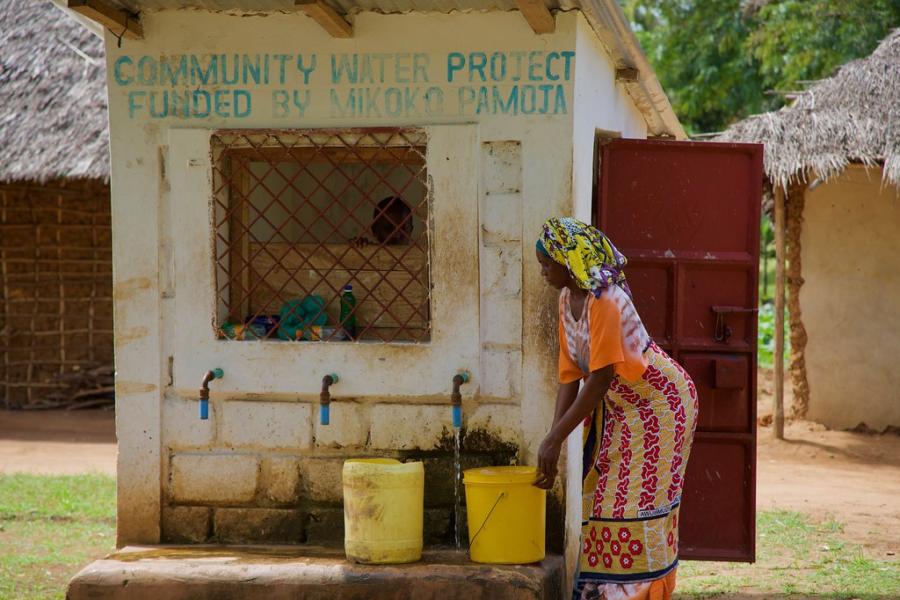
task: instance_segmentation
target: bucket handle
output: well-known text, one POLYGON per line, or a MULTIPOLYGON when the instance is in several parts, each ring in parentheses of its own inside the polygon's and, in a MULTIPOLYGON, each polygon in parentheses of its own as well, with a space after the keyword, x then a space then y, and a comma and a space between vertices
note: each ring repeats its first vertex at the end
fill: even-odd
POLYGON ((506 495, 506 492, 501 492, 498 496, 492 507, 486 516, 480 527, 479 527, 477 531, 470 541, 470 547, 473 546, 476 539, 486 525, 488 521, 494 510, 499 503, 502 498, 506 495))

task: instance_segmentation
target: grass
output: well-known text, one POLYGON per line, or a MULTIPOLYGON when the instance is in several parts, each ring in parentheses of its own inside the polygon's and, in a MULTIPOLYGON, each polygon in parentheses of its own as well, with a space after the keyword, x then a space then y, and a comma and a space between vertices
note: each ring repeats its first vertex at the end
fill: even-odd
MULTIPOLYGON (((0 599, 33 600, 62 599, 68 579, 87 563, 112 551, 115 538, 115 483, 113 477, 97 475, 68 476, 0 475, 0 599)), ((757 599, 811 597, 833 600, 855 598, 866 600, 900 598, 900 562, 876 560, 865 556, 859 547, 843 541, 843 525, 831 519, 816 523, 802 513, 783 511, 758 513, 758 562, 754 565, 686 561, 679 567, 677 599, 725 598, 730 594, 748 594, 757 599)))
POLYGON ((805 514, 789 511, 768 511, 757 514, 757 563, 751 564, 683 561, 678 570, 678 599, 692 599, 726 597, 730 594, 745 594, 760 598, 770 598, 875 599, 900 599, 900 562, 878 560, 866 557, 860 547, 842 540, 843 526, 832 518, 816 524, 805 514))
POLYGON ((103 475, 43 476, 26 474, 0 475, 0 598, 22 600, 63 599, 66 585, 73 574, 92 560, 112 551, 115 543, 115 478, 103 475))

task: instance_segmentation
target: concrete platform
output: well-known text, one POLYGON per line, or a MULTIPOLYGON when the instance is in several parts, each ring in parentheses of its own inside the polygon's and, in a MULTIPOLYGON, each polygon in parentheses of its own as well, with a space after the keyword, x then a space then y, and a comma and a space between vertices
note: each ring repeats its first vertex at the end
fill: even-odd
POLYGON ((374 566, 358 565, 346 561, 341 550, 292 546, 153 546, 149 547, 127 547, 84 568, 70 581, 66 600, 327 600, 556 600, 561 598, 564 576, 562 556, 549 556, 540 563, 519 566, 483 565, 470 562, 465 552, 446 550, 426 550, 422 561, 407 565, 374 566))

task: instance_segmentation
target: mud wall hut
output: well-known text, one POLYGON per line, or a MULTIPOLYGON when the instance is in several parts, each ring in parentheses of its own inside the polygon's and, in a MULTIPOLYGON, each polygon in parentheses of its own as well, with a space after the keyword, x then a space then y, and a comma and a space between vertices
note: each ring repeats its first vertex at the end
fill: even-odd
POLYGON ((5 408, 36 408, 83 402, 112 394, 112 286, 107 115, 103 42, 48 1, 8 0, 0 11, 0 397, 5 408))
POLYGON ((863 426, 879 431, 900 425, 900 375, 895 358, 900 350, 900 258, 896 248, 900 224, 900 30, 893 31, 868 58, 847 63, 832 77, 819 81, 780 111, 753 116, 732 126, 719 138, 724 141, 761 142, 765 144, 765 170, 772 187, 785 189, 788 305, 790 316, 791 373, 794 395, 793 413, 836 428, 863 426))

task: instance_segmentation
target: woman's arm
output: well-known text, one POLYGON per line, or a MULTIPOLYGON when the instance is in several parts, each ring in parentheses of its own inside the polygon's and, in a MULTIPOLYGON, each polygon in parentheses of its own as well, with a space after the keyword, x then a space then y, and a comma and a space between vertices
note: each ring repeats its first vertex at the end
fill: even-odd
MULTIPOLYGON (((545 489, 551 488, 556 478, 558 461, 562 443, 575 428, 581 422, 592 413, 600 401, 604 398, 615 375, 614 366, 610 365, 591 373, 575 399, 561 415, 554 417, 554 423, 550 431, 542 442, 538 452, 538 477, 535 482, 536 486, 545 489)), ((564 386, 560 386, 557 401, 557 414, 559 412, 564 386)))
POLYGON ((555 407, 555 410, 551 430, 558 423, 574 402, 578 394, 580 383, 580 379, 572 382, 559 384, 555 407))
POLYGON ((547 436, 551 440, 561 444, 575 428, 581 422, 592 413, 599 403, 606 395, 615 375, 613 364, 591 373, 573 403, 558 421, 553 426, 547 436))

